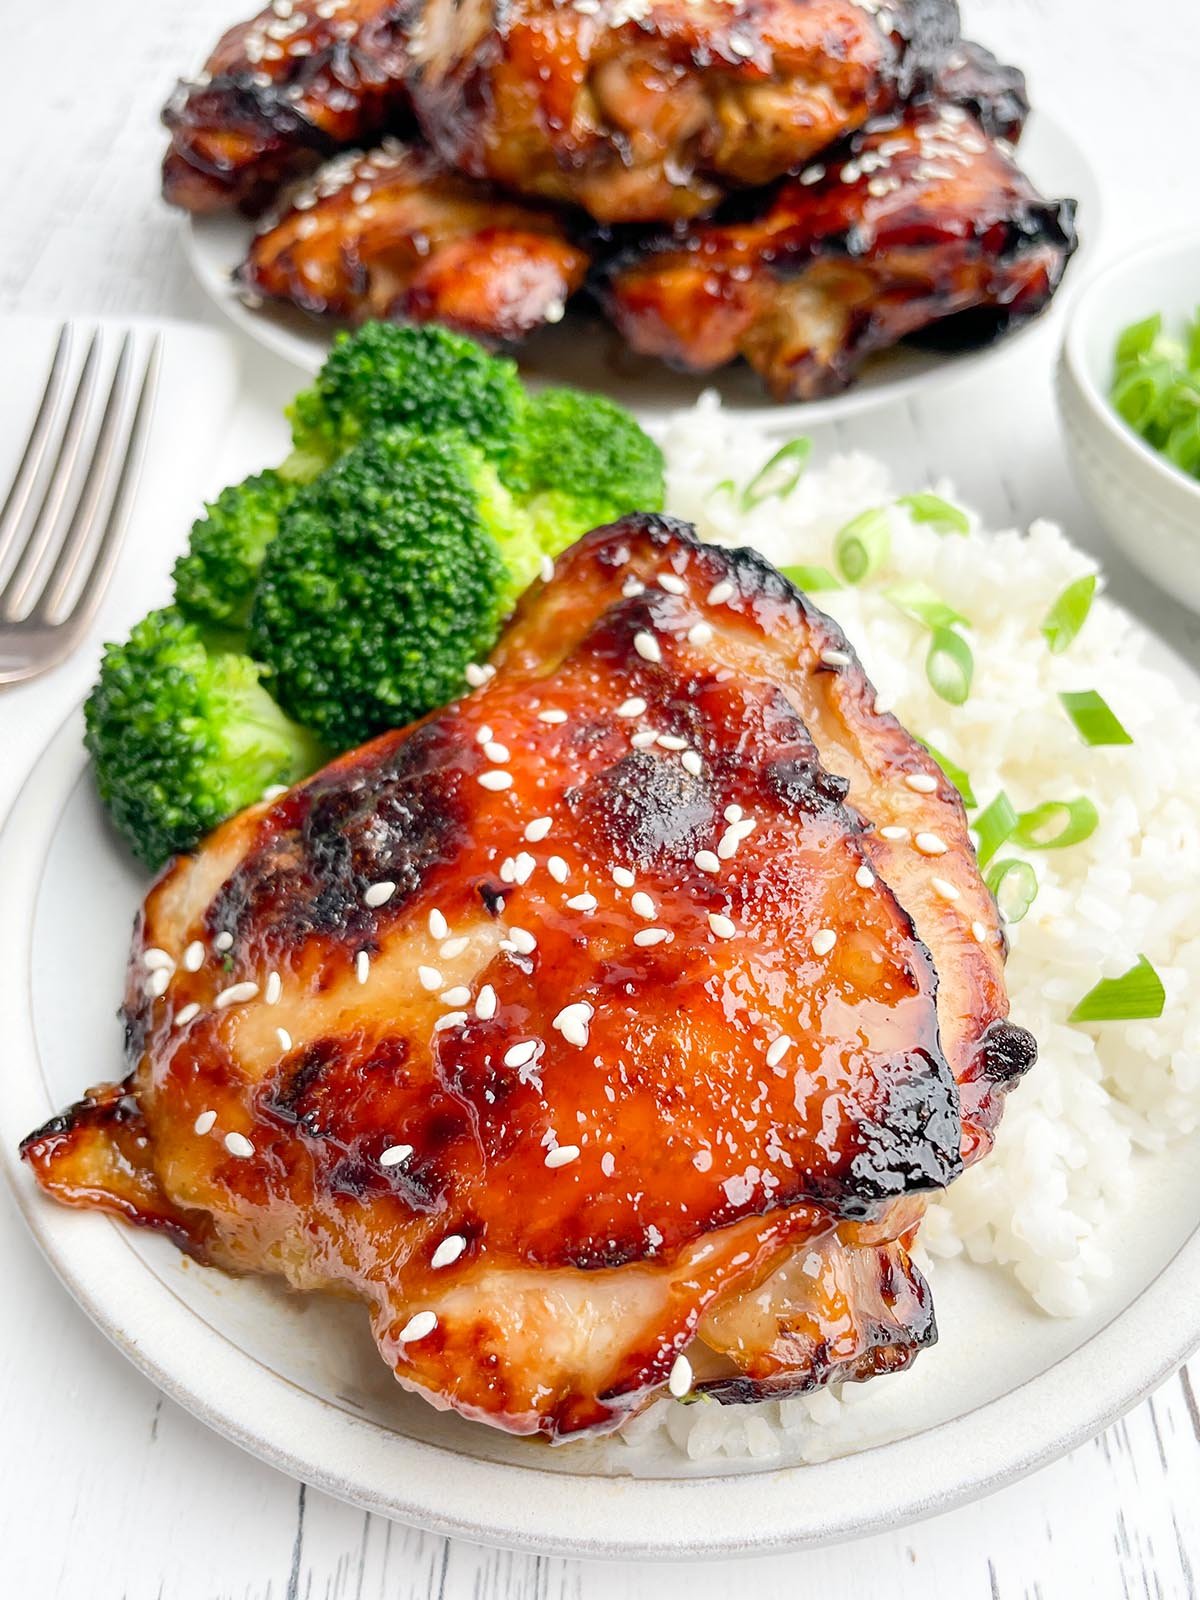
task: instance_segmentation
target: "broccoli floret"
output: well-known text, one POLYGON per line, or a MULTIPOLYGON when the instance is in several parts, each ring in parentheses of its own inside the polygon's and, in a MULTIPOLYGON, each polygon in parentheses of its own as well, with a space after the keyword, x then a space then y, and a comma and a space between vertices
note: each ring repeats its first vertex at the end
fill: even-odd
POLYGON ((242 483, 225 489, 192 526, 187 553, 178 560, 174 569, 175 598, 178 608, 195 622, 237 631, 246 628, 258 574, 266 547, 276 534, 281 514, 296 492, 297 486, 281 477, 277 471, 269 470, 245 479, 242 483))
POLYGON ((153 869, 173 854, 193 848, 215 825, 259 798, 269 785, 293 783, 319 766, 324 756, 316 740, 289 720, 261 684, 262 668, 245 655, 210 648, 200 628, 171 607, 153 612, 137 624, 126 644, 107 646, 97 682, 85 704, 86 746, 93 759, 99 794, 114 823, 139 858, 153 869))
POLYGON ((383 729, 403 725, 461 692, 467 664, 488 654, 503 616, 536 571, 541 556, 529 524, 482 455, 458 435, 424 436, 397 430, 371 435, 302 491, 285 514, 264 561, 251 620, 251 651, 271 667, 279 699, 290 713, 337 748, 346 748, 383 729))
POLYGON ((544 549, 552 555, 589 530, 635 510, 660 511, 664 502, 664 464, 661 450, 630 414, 601 396, 563 388, 544 390, 529 399, 516 455, 505 470, 506 480, 523 499, 544 549))
POLYGON ((427 434, 449 431, 460 432, 495 462, 507 456, 524 410, 525 396, 513 361, 493 356, 469 339, 434 325, 415 326, 370 322, 354 333, 340 333, 313 386, 299 393, 288 409, 295 449, 282 469, 287 477, 306 483, 370 431, 402 425, 427 434))

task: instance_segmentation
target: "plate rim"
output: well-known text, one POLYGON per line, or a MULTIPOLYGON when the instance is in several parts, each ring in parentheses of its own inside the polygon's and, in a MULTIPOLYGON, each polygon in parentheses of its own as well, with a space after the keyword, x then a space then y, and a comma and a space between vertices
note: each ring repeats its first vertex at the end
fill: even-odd
POLYGON ((952 1509, 1045 1466, 1109 1425, 1171 1375, 1200 1343, 1200 1225, 1190 1234, 1154 1279, 1078 1348, 1001 1396, 921 1432, 824 1462, 676 1479, 567 1474, 462 1455, 353 1416, 262 1365, 186 1305, 131 1249, 122 1224, 47 1202, 16 1154, 16 1141, 48 1115, 32 1010, 32 927, 44 862, 63 805, 86 766, 78 707, 54 731, 19 788, 0 830, 0 878, 13 894, 9 914, 0 921, 0 1018, 13 1080, 0 1100, 0 1155, 17 1206, 56 1275, 100 1330, 156 1386, 202 1422, 264 1462, 353 1505, 438 1534, 527 1552, 596 1559, 688 1559, 782 1553, 876 1533, 952 1509), (864 1508, 855 1492, 869 1459, 871 1502, 864 1508), (547 1497, 528 1492, 550 1480, 556 1492, 547 1497))
MULTIPOLYGON (((839 394, 804 402, 729 406, 738 419, 774 432, 832 424, 869 413, 889 404, 904 404, 977 375, 1043 328, 1061 325, 1065 303, 1079 292, 1081 281, 1090 278, 1090 262, 1100 258, 1098 248, 1106 223, 1100 185, 1091 159, 1063 122, 1036 107, 1028 117, 1022 140, 1027 146, 1029 130, 1042 131, 1068 152, 1084 181, 1077 185, 1082 192, 1073 196, 1085 217, 1085 227, 1058 290, 1041 313, 990 344, 954 355, 927 370, 905 374, 871 388, 855 383, 839 394)), ((303 338, 258 309, 246 306, 229 283, 219 281, 205 253, 204 234, 229 224, 230 213, 212 215, 181 213, 176 218, 187 268, 202 292, 234 328, 266 351, 311 375, 320 364, 316 352, 308 353, 303 338)), ((653 419, 664 422, 679 406, 654 406, 653 419)), ((707 375, 719 393, 720 371, 707 375)), ((622 398, 630 410, 638 411, 636 404, 622 398)))

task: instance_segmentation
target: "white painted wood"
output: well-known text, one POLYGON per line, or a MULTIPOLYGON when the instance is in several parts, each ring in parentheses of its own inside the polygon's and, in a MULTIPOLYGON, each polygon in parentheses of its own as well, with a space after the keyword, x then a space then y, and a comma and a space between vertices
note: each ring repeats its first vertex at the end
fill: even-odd
MULTIPOLYGON (((0 1325, 0 1597, 61 1600, 576 1600, 697 1600, 752 1593, 762 1599, 938 1596, 938 1600, 1196 1595, 1200 1555, 1200 1361, 1103 1436, 1059 1463, 971 1508, 855 1545, 750 1563, 685 1568, 601 1567, 477 1550, 388 1525, 300 1487, 222 1442, 162 1397, 102 1341, 52 1277, 8 1203, 0 1203, 0 1268, 6 1288, 0 1325)), ((161 313, 204 320, 211 314, 186 274, 170 220, 157 202, 157 109, 177 72, 197 66, 218 28, 239 13, 235 0, 58 0, 7 18, 5 92, 0 102, 0 135, 6 153, 0 245, 0 311, 161 313)), ((1027 66, 1034 92, 1091 150, 1106 188, 1105 251, 1200 216, 1200 170, 1194 128, 1200 25, 1193 0, 963 0, 969 24, 985 41, 1027 66)), ((960 491, 997 521, 1054 515, 1107 559, 1115 593, 1192 657, 1200 659, 1200 626, 1109 555, 1065 474, 1052 408, 1049 345, 1030 340, 995 378, 833 433, 835 444, 871 447, 913 486, 952 466, 960 491)), ((44 730, 18 726, 0 699, 0 810, 44 730)), ((66 668, 55 694, 65 710, 79 675, 66 668)))

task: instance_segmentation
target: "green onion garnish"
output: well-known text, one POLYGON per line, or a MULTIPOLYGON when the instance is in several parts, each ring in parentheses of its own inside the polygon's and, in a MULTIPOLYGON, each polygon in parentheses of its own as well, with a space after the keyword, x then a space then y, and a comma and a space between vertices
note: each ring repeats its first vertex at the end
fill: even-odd
POLYGON ((844 586, 826 566, 792 565, 779 568, 781 572, 803 592, 814 592, 839 590, 844 586))
POLYGON ((1135 965, 1118 978, 1100 980, 1077 1004, 1067 1020, 1071 1023, 1099 1022, 1119 1020, 1151 1019, 1161 1017, 1165 1004, 1165 992, 1161 979, 1145 956, 1141 955, 1135 965))
POLYGON ((931 633, 931 639, 925 665, 926 675, 936 693, 950 704, 962 705, 968 697, 972 680, 974 663, 971 648, 959 633, 948 627, 935 627, 931 633))
POLYGON ((843 577, 848 583, 857 584, 879 569, 887 560, 890 554, 890 523, 886 510, 878 507, 861 513, 842 528, 836 536, 834 547, 835 560, 843 577))
POLYGON ((707 503, 722 495, 733 495, 736 491, 737 485, 731 477, 714 484, 705 494, 704 499, 707 503))
POLYGON ((1013 924, 1023 919, 1038 892, 1038 883, 1035 871, 1029 863, 1013 858, 1007 858, 992 864, 985 876, 985 883, 995 898, 1000 912, 1006 923, 1013 924))
POLYGON ((1059 697, 1069 718, 1085 744, 1089 746, 1129 745, 1135 742, 1099 693, 1093 690, 1060 693, 1059 697))
POLYGON ((986 866, 1000 848, 1012 834, 1017 825, 1018 815, 1005 793, 1002 789, 989 804, 975 819, 972 826, 977 838, 977 857, 980 867, 986 866))
POLYGON ((1074 581, 1066 587, 1058 597, 1044 619, 1041 630, 1051 652, 1057 654, 1066 650, 1080 631, 1090 611, 1096 586, 1096 575, 1090 574, 1074 581))
POLYGON ((1130 362, 1142 355, 1149 353, 1162 330, 1162 319, 1161 314, 1156 313, 1125 328, 1118 338, 1116 350, 1116 359, 1118 363, 1130 362))
POLYGON ((1110 398, 1114 409, 1145 441, 1188 475, 1200 478, 1200 313, 1184 325, 1179 338, 1164 332, 1161 316, 1151 316, 1124 329, 1117 342, 1110 398))
POLYGON ((812 440, 805 435, 793 439, 780 448, 767 462, 743 490, 741 498, 741 510, 749 510, 767 498, 785 499, 793 490, 806 469, 812 450, 812 440))
POLYGON ((931 587, 919 580, 915 580, 891 586, 883 591, 885 597, 902 612, 928 627, 950 627, 956 624, 968 625, 968 619, 951 606, 931 587))
POLYGON ((947 779, 958 791, 966 807, 973 809, 977 804, 967 772, 926 740, 918 740, 942 770, 947 779))
POLYGON ((1084 796, 1070 801, 1049 801, 1021 814, 1012 833, 1015 842, 1028 849, 1039 850, 1064 848, 1088 839, 1098 825, 1099 815, 1094 803, 1084 796))
POLYGON ((941 534, 968 535, 970 526, 969 518, 963 510, 935 494, 924 492, 901 497, 896 503, 905 508, 914 522, 931 525, 941 534))

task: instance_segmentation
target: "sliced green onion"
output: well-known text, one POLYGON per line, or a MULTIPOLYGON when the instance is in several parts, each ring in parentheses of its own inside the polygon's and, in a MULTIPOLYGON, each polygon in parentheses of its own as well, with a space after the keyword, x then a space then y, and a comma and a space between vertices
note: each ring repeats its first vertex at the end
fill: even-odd
POLYGON ((706 503, 715 499, 719 496, 724 494, 731 495, 736 493, 737 486, 735 480, 728 478, 718 482, 707 491, 704 497, 706 503))
POLYGON ((1165 991, 1160 977, 1145 956, 1141 955, 1134 966, 1118 978, 1102 980, 1083 996, 1068 1018, 1069 1023, 1101 1022, 1119 1020, 1151 1019, 1161 1017, 1165 1006, 1165 991))
POLYGON ((932 493, 922 492, 901 497, 896 503, 905 508, 914 522, 933 526, 939 534, 968 535, 970 527, 969 518, 961 508, 932 493))
POLYGON ((1018 815, 1005 793, 1002 789, 989 804, 975 819, 972 826, 977 838, 977 858, 980 866, 985 867, 1012 834, 1018 823, 1018 815))
POLYGON ((1061 693, 1059 697, 1069 718, 1085 744, 1089 746, 1129 745, 1135 742, 1099 693, 1093 690, 1061 693))
POLYGON ((805 592, 814 592, 840 590, 843 586, 837 577, 826 567, 817 565, 790 565, 779 569, 796 587, 805 592))
POLYGON ((773 498, 785 499, 793 491, 806 468, 812 452, 812 440, 805 435, 788 442, 772 456, 743 490, 741 498, 741 510, 749 510, 765 499, 773 498))
POLYGON ((972 683, 974 662, 970 647, 960 634, 948 627, 935 627, 931 632, 931 639, 925 665, 927 678, 936 693, 950 704, 962 705, 968 697, 972 683))
POLYGON ((877 507, 864 512, 843 527, 836 536, 834 547, 835 560, 843 578, 850 584, 858 584, 879 569, 887 560, 890 554, 890 523, 886 509, 877 507))
POLYGON ((1090 574, 1073 581, 1061 592, 1044 619, 1041 630, 1051 652, 1057 655, 1066 650, 1080 631, 1090 612, 1096 586, 1096 575, 1090 574))
POLYGON ((1007 858, 993 864, 984 877, 986 885, 996 900, 998 908, 1006 923, 1014 924, 1023 919, 1038 893, 1038 882, 1036 874, 1031 864, 1015 858, 1007 858))
POLYGON ((1162 315, 1157 313, 1128 326, 1120 334, 1116 348, 1116 359, 1119 364, 1124 364, 1150 352, 1156 339, 1162 330, 1162 315))
POLYGON ((966 807, 974 808, 977 804, 967 772, 926 740, 919 740, 950 782, 958 791, 966 807))
POLYGON ((949 627, 955 624, 969 625, 969 620, 947 603, 933 588, 921 581, 915 580, 888 587, 882 593, 898 609, 924 625, 932 628, 949 627))
POLYGON ((1065 848, 1087 839, 1096 829, 1099 819, 1097 808, 1090 799, 1082 796, 1070 801, 1050 801, 1021 814, 1012 833, 1015 842, 1027 849, 1038 850, 1065 848))

